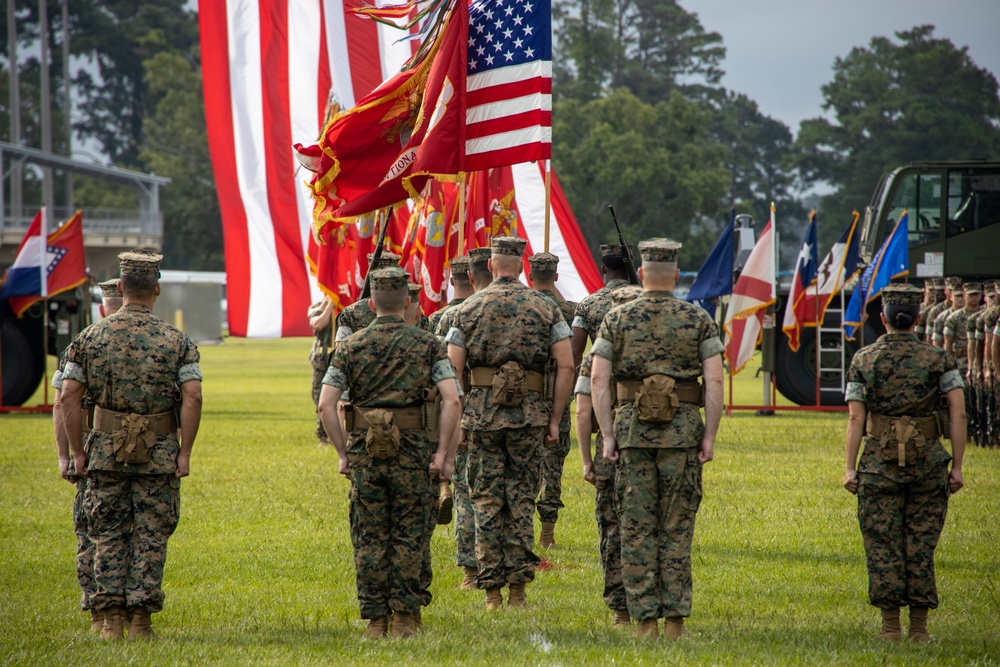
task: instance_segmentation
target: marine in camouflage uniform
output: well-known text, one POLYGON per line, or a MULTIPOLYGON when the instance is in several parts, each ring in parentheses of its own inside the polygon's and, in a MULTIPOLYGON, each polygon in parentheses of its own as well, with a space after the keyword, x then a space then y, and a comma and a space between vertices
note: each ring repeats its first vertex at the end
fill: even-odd
MULTIPOLYGON (((335 343, 338 343, 350 335, 367 327, 376 317, 375 312, 371 310, 367 299, 361 299, 343 309, 336 317, 335 343)), ((375 254, 369 254, 368 258, 371 271, 386 268, 399 267, 400 256, 384 250, 379 259, 372 264, 375 254)))
POLYGON ((927 323, 930 318, 930 314, 934 308, 944 301, 944 283, 943 279, 937 278, 930 278, 925 283, 925 289, 924 300, 921 305, 919 317, 915 330, 916 335, 923 341, 927 330, 927 323))
POLYGON ((453 450, 450 445, 458 417, 459 404, 453 371, 443 344, 427 331, 404 323, 402 314, 408 302, 406 274, 399 268, 375 270, 371 278, 372 295, 380 314, 368 327, 340 341, 333 355, 320 398, 320 413, 340 458, 340 472, 350 477, 350 529, 356 569, 357 594, 362 618, 369 620, 368 637, 385 636, 392 615, 392 636, 406 637, 415 633, 421 607, 431 603, 426 567, 430 560, 430 540, 436 518, 438 479, 449 475, 453 450), (392 423, 398 430, 398 452, 371 450, 365 440, 378 430, 368 427, 373 415, 364 415, 376 407, 393 412, 392 423), (439 443, 432 442, 419 417, 425 390, 436 386, 441 393, 443 405, 439 443), (351 390, 354 426, 346 438, 340 427, 336 407, 342 393, 351 390))
POLYGON ((422 312, 420 301, 420 297, 422 289, 421 285, 410 281, 408 284, 408 290, 411 301, 411 305, 404 314, 404 321, 408 324, 415 326, 429 332, 433 333, 429 318, 422 312))
POLYGON ((67 433, 78 471, 86 470, 89 481, 87 491, 91 537, 95 545, 94 567, 97 592, 91 598, 92 606, 106 613, 102 638, 121 640, 126 616, 129 620, 129 640, 153 637, 149 615, 161 611, 165 597, 161 588, 168 540, 179 520, 180 479, 189 474, 190 454, 200 421, 201 399, 201 375, 198 349, 184 333, 152 314, 152 305, 159 292, 159 255, 144 250, 119 254, 124 305, 118 312, 84 330, 67 350, 62 399, 67 433), (88 392, 96 401, 93 429, 84 448, 81 436, 80 400, 88 392), (180 435, 178 439, 176 387, 181 392, 180 435))
MULTIPOLYGON (((571 448, 570 437, 571 423, 568 403, 560 422, 559 441, 551 446, 543 446, 543 452, 540 492, 536 505, 542 528, 539 540, 540 548, 548 548, 556 546, 554 532, 559 510, 564 507, 561 497, 561 484, 564 464, 571 448)), ((529 257, 529 278, 535 290, 547 297, 558 307, 567 324, 573 320, 577 303, 564 300, 555 290, 555 283, 558 279, 558 257, 550 253, 542 252, 529 257)))
POLYGON ((988 282, 984 289, 990 290, 989 294, 992 298, 992 305, 985 310, 981 318, 981 328, 979 334, 983 340, 983 373, 987 404, 987 422, 986 445, 992 447, 1000 445, 1000 393, 1000 385, 996 368, 998 364, 994 353, 994 332, 1000 319, 1000 279, 988 282))
MULTIPOLYGON (((628 615, 624 586, 621 580, 620 531, 615 495, 616 464, 604 459, 600 432, 595 422, 593 427, 597 433, 597 446, 592 460, 595 490, 595 513, 599 536, 600 549, 605 582, 604 599, 620 621, 628 615)), ((572 323, 574 360, 581 359, 588 337, 592 342, 597 340, 597 332, 606 314, 614 306, 612 296, 616 290, 630 286, 626 277, 620 244, 601 244, 602 268, 606 283, 603 287, 583 299, 577 306, 572 323)), ((587 383, 589 395, 589 366, 587 372, 587 383)))
MULTIPOLYGON (((460 587, 465 590, 475 590, 475 578, 479 571, 475 548, 475 517, 469 490, 467 474, 468 441, 461 441, 458 446, 452 478, 454 485, 453 495, 456 548, 456 564, 463 568, 464 574, 460 587)), ((488 266, 492 251, 488 248, 476 248, 470 250, 465 263, 459 257, 451 263, 455 272, 465 269, 466 285, 461 286, 463 294, 473 291, 458 304, 454 299, 438 321, 435 332, 442 341, 450 330, 454 316, 459 312, 459 306, 475 298, 478 293, 492 283, 492 275, 488 266)), ((469 389, 468 371, 462 374, 463 391, 469 389)))
POLYGON ((525 585, 533 580, 538 558, 533 551, 533 518, 539 483, 543 438, 548 426, 548 444, 557 441, 559 421, 572 389, 573 369, 569 327, 555 304, 518 281, 525 240, 509 236, 493 237, 491 265, 494 282, 462 305, 456 313, 446 339, 454 368, 464 370, 468 364, 472 385, 466 395, 462 422, 469 445, 467 475, 475 518, 475 544, 479 571, 474 585, 486 591, 487 610, 502 609, 502 587, 510 586, 509 607, 525 606, 525 585), (557 361, 554 399, 545 398, 542 378, 552 357, 557 361), (508 387, 502 396, 494 396, 493 385, 508 387), (497 385, 505 377, 511 380, 504 385, 497 385), (513 361, 520 370, 507 365, 513 361), (519 373, 523 373, 523 382, 518 382, 519 373))
POLYGON ((952 314, 964 308, 964 294, 962 290, 960 278, 949 277, 945 278, 946 292, 950 297, 946 302, 947 306, 941 309, 930 324, 931 343, 935 346, 944 349, 944 331, 947 320, 952 314))
POLYGON ((845 398, 851 410, 846 439, 846 469, 844 487, 858 495, 858 517, 866 551, 870 603, 882 611, 883 627, 880 639, 900 640, 899 608, 910 606, 910 639, 928 640, 926 626, 927 610, 939 606, 934 571, 934 552, 944 524, 949 494, 960 489, 965 443, 962 379, 951 355, 920 342, 912 332, 921 293, 911 285, 890 285, 883 290, 883 318, 890 331, 855 355, 849 368, 845 398), (938 419, 934 418, 942 395, 949 396, 953 459, 938 440, 938 419), (865 447, 858 462, 862 439, 865 447))
MULTIPOLYGON (((103 613, 91 607, 91 598, 96 592, 94 577, 94 545, 89 536, 88 506, 86 492, 87 477, 76 475, 75 460, 70 455, 62 409, 61 394, 66 358, 65 350, 60 357, 58 369, 53 375, 52 386, 55 390, 53 405, 53 419, 60 473, 63 478, 76 485, 77 491, 74 499, 73 510, 74 531, 77 538, 77 576, 81 591, 81 609, 91 613, 91 632, 100 633, 103 628, 103 613)), ((99 310, 102 318, 117 312, 121 306, 122 300, 118 292, 118 278, 99 283, 102 290, 102 303, 99 310)), ((83 410, 88 413, 84 418, 84 431, 82 436, 85 441, 89 430, 89 410, 94 404, 93 396, 86 395, 83 401, 83 410)))
POLYGON ((311 394, 313 403, 317 413, 315 435, 321 444, 328 444, 327 434, 324 430, 318 412, 318 400, 322 385, 322 380, 326 372, 333 341, 333 317, 334 303, 329 296, 325 296, 322 300, 311 305, 307 314, 315 339, 309 357, 312 368, 312 375, 311 394))
MULTIPOLYGON (((621 504, 619 494, 623 487, 616 484, 615 466, 604 459, 601 437, 597 438, 596 453, 592 452, 591 443, 593 433, 599 433, 598 424, 594 415, 591 393, 591 375, 592 355, 588 354, 583 357, 575 389, 577 435, 583 464, 584 480, 596 486, 595 513, 599 537, 599 550, 604 581, 603 598, 605 603, 613 613, 613 627, 627 627, 631 622, 622 578, 621 561, 621 546, 618 509, 621 504), (599 475, 597 461, 604 463, 610 469, 599 475)), ((627 285, 612 291, 614 305, 621 305, 637 298, 642 292, 642 288, 635 285, 627 285)))
MULTIPOLYGON (((954 356, 959 371, 963 378, 965 401, 967 414, 974 415, 974 407, 975 397, 973 385, 969 376, 968 339, 968 326, 969 318, 978 311, 982 293, 981 285, 972 282, 963 284, 961 291, 963 298, 957 299, 959 291, 956 291, 956 303, 961 303, 962 307, 957 309, 950 313, 945 321, 943 332, 945 351, 954 356)), ((969 419, 969 436, 972 436, 973 420, 969 419)))
POLYGON ((652 239, 638 244, 643 263, 639 273, 645 292, 635 300, 612 309, 605 317, 593 347, 592 392, 602 433, 605 456, 612 461, 620 457, 619 469, 622 570, 629 613, 638 623, 639 636, 658 637, 658 618, 665 617, 664 634, 674 640, 683 633, 683 619, 691 614, 692 585, 690 553, 696 514, 702 500, 702 466, 713 457, 722 401, 722 346, 716 325, 704 310, 675 297, 672 290, 678 274, 676 258, 681 245, 669 239, 652 239), (646 392, 646 383, 655 383, 679 402, 672 417, 668 412, 653 422, 654 413, 640 421, 640 406, 656 407, 641 394, 635 397, 636 383, 646 392), (707 423, 703 423, 699 408, 701 389, 697 379, 706 376, 707 423), (609 382, 617 382, 617 409, 612 426, 609 382))
POLYGON ((469 269, 469 257, 464 255, 450 260, 450 269, 451 273, 450 282, 454 289, 454 297, 442 308, 432 313, 429 319, 430 331, 443 341, 448 329, 441 327, 446 312, 462 304, 474 291, 468 275, 469 269))

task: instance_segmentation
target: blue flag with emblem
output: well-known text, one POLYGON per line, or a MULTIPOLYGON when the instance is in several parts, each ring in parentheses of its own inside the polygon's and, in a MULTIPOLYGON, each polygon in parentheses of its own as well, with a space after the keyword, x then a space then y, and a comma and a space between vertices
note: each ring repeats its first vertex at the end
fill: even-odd
POLYGON ((734 207, 731 212, 731 217, 730 221, 698 272, 696 279, 686 297, 687 301, 702 306, 714 319, 716 308, 715 299, 721 296, 731 294, 733 286, 734 242, 736 212, 734 207))
POLYGON ((872 261, 862 274, 844 314, 843 325, 846 339, 854 340, 857 329, 863 325, 867 317, 866 306, 879 296, 883 288, 894 279, 908 274, 908 212, 904 211, 892 232, 879 249, 872 261))

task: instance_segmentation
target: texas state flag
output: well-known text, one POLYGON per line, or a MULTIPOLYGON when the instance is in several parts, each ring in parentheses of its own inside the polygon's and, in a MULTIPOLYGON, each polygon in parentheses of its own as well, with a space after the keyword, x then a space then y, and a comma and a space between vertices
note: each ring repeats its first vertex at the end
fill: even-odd
POLYGON ((19 247, 14 260, 6 275, 0 288, 0 301, 9 300, 11 309, 19 318, 36 301, 74 288, 86 281, 86 262, 82 230, 82 214, 79 210, 71 219, 51 234, 47 234, 48 224, 46 209, 42 208, 33 221, 19 247))

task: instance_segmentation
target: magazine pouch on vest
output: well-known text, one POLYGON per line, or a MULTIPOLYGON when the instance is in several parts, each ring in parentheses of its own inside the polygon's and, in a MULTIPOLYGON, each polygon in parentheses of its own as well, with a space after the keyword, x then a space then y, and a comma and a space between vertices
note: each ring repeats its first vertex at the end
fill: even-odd
POLYGON ((909 416, 893 417, 869 413, 866 428, 867 434, 878 439, 879 445, 879 458, 885 462, 897 462, 900 467, 918 463, 923 456, 924 447, 927 441, 937 438, 937 423, 935 417, 913 418, 909 416))
POLYGON ((654 374, 643 379, 641 388, 637 391, 634 399, 638 418, 641 422, 654 423, 663 423, 670 422, 674 417, 680 404, 680 400, 675 390, 675 380, 668 376, 660 374, 654 374))
POLYGON ((521 405, 525 397, 527 389, 524 371, 516 361, 508 361, 495 371, 492 379, 493 399, 497 405, 508 407, 516 407, 521 405))
POLYGON ((365 441, 366 448, 370 456, 374 459, 386 459, 394 457, 398 454, 401 438, 400 431, 393 421, 393 412, 383 409, 373 409, 365 413, 364 418, 369 426, 367 430, 365 441))
POLYGON ((442 400, 437 386, 423 389, 423 397, 424 403, 422 407, 421 406, 423 422, 427 435, 432 442, 437 442, 440 434, 440 416, 442 400))

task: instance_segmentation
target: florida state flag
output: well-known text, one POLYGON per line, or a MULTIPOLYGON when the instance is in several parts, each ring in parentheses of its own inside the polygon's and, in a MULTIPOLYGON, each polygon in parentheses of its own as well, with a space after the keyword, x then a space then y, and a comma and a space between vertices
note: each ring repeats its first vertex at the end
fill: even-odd
POLYGON ((320 232, 329 224, 344 223, 362 215, 417 196, 430 176, 453 176, 463 169, 465 133, 465 91, 468 27, 468 7, 466 2, 455 2, 443 27, 423 59, 389 79, 348 111, 334 118, 324 131, 319 144, 307 147, 295 144, 296 154, 303 166, 316 173, 310 183, 314 198, 314 223, 320 232))

